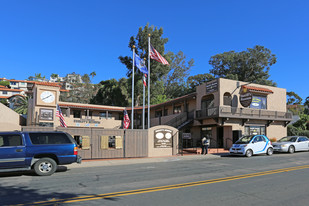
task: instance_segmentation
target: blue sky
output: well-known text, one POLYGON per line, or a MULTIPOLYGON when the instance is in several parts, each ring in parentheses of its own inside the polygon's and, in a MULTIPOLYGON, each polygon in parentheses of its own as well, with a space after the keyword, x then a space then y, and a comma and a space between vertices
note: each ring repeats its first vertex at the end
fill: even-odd
POLYGON ((261 0, 257 1, 251 0, 204 0, 196 1, 171 0, 143 1, 133 0, 129 1, 121 0, 116 1, 98 0, 0 0, 0 77, 23 80, 36 73, 48 76, 55 72, 61 76, 74 72, 81 74, 96 72, 97 76, 93 79, 94 83, 113 78, 118 79, 125 77, 127 69, 119 62, 118 57, 132 55, 128 47, 129 37, 137 34, 138 28, 143 27, 148 23, 158 27, 162 27, 164 32, 163 37, 170 39, 165 47, 166 52, 171 51, 175 53, 182 50, 188 59, 194 58, 195 64, 189 75, 207 73, 211 68, 208 62, 211 56, 231 50, 238 52, 243 51, 256 45, 261 45, 271 50, 277 56, 277 63, 270 68, 271 79, 277 82, 278 86, 297 93, 304 99, 309 95, 308 85, 309 77, 309 0, 261 0))

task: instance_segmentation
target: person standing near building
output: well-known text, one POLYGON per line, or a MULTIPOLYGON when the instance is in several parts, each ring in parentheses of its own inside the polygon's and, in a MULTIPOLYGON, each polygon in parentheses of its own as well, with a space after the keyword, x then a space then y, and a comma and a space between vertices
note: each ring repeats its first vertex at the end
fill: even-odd
POLYGON ((208 154, 208 147, 209 143, 207 142, 209 142, 207 138, 204 136, 202 139, 202 153, 200 154, 204 155, 208 154))

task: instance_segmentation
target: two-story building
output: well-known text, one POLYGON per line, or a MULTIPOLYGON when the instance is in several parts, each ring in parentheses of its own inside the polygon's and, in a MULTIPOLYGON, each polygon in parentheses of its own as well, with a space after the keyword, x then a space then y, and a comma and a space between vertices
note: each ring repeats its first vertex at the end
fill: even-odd
MULTIPOLYGON (((159 125, 168 125, 179 129, 180 138, 184 137, 184 145, 190 147, 199 146, 200 140, 203 136, 208 136, 211 140, 211 147, 226 148, 230 147, 240 136, 248 134, 264 134, 271 138, 277 139, 287 135, 287 125, 292 119, 292 114, 287 112, 286 105, 286 89, 220 78, 204 84, 197 87, 195 92, 172 100, 167 102, 155 105, 151 105, 150 112, 151 127, 159 125)), ((36 82, 31 90, 35 91, 28 115, 28 125, 34 125, 54 127, 60 126, 59 118, 55 116, 57 103, 60 107, 68 127, 90 128, 93 127, 108 129, 122 129, 123 110, 126 109, 131 117, 131 107, 118 107, 103 105, 82 104, 76 103, 60 102, 59 97, 60 85, 53 83, 40 83, 36 82)), ((142 108, 137 106, 134 110, 134 128, 138 129, 142 129, 142 108)), ((145 127, 147 130, 147 106, 146 113, 145 127)))

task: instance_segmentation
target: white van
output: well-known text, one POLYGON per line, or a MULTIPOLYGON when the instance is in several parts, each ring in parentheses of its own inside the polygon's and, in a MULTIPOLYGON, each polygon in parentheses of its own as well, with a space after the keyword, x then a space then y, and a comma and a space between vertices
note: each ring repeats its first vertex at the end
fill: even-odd
POLYGON ((232 147, 230 149, 230 154, 235 155, 243 155, 249 157, 256 154, 263 154, 272 155, 273 153, 273 147, 270 140, 264 135, 247 135, 249 136, 244 136, 234 143, 232 147))

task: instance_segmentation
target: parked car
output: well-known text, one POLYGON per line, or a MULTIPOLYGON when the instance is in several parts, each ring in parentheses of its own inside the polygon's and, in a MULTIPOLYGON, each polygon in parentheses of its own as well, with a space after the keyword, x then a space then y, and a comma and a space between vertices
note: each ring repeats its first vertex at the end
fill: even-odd
POLYGON ((273 153, 273 147, 270 140, 264 135, 247 135, 249 136, 244 136, 235 142, 231 148, 230 149, 230 154, 235 155, 243 155, 249 157, 256 154, 263 154, 272 155, 273 153))
POLYGON ((64 132, 22 132, 16 131, 14 132, 0 132, 0 172, 20 171, 33 169, 37 175, 44 176, 53 174, 56 170, 58 165, 64 165, 74 163, 74 162, 81 163, 81 157, 77 153, 77 145, 73 138, 68 134, 64 132))
POLYGON ((279 152, 286 152, 293 153, 296 151, 309 151, 309 138, 308 138, 304 136, 286 136, 277 141, 273 143, 274 151, 279 152))

